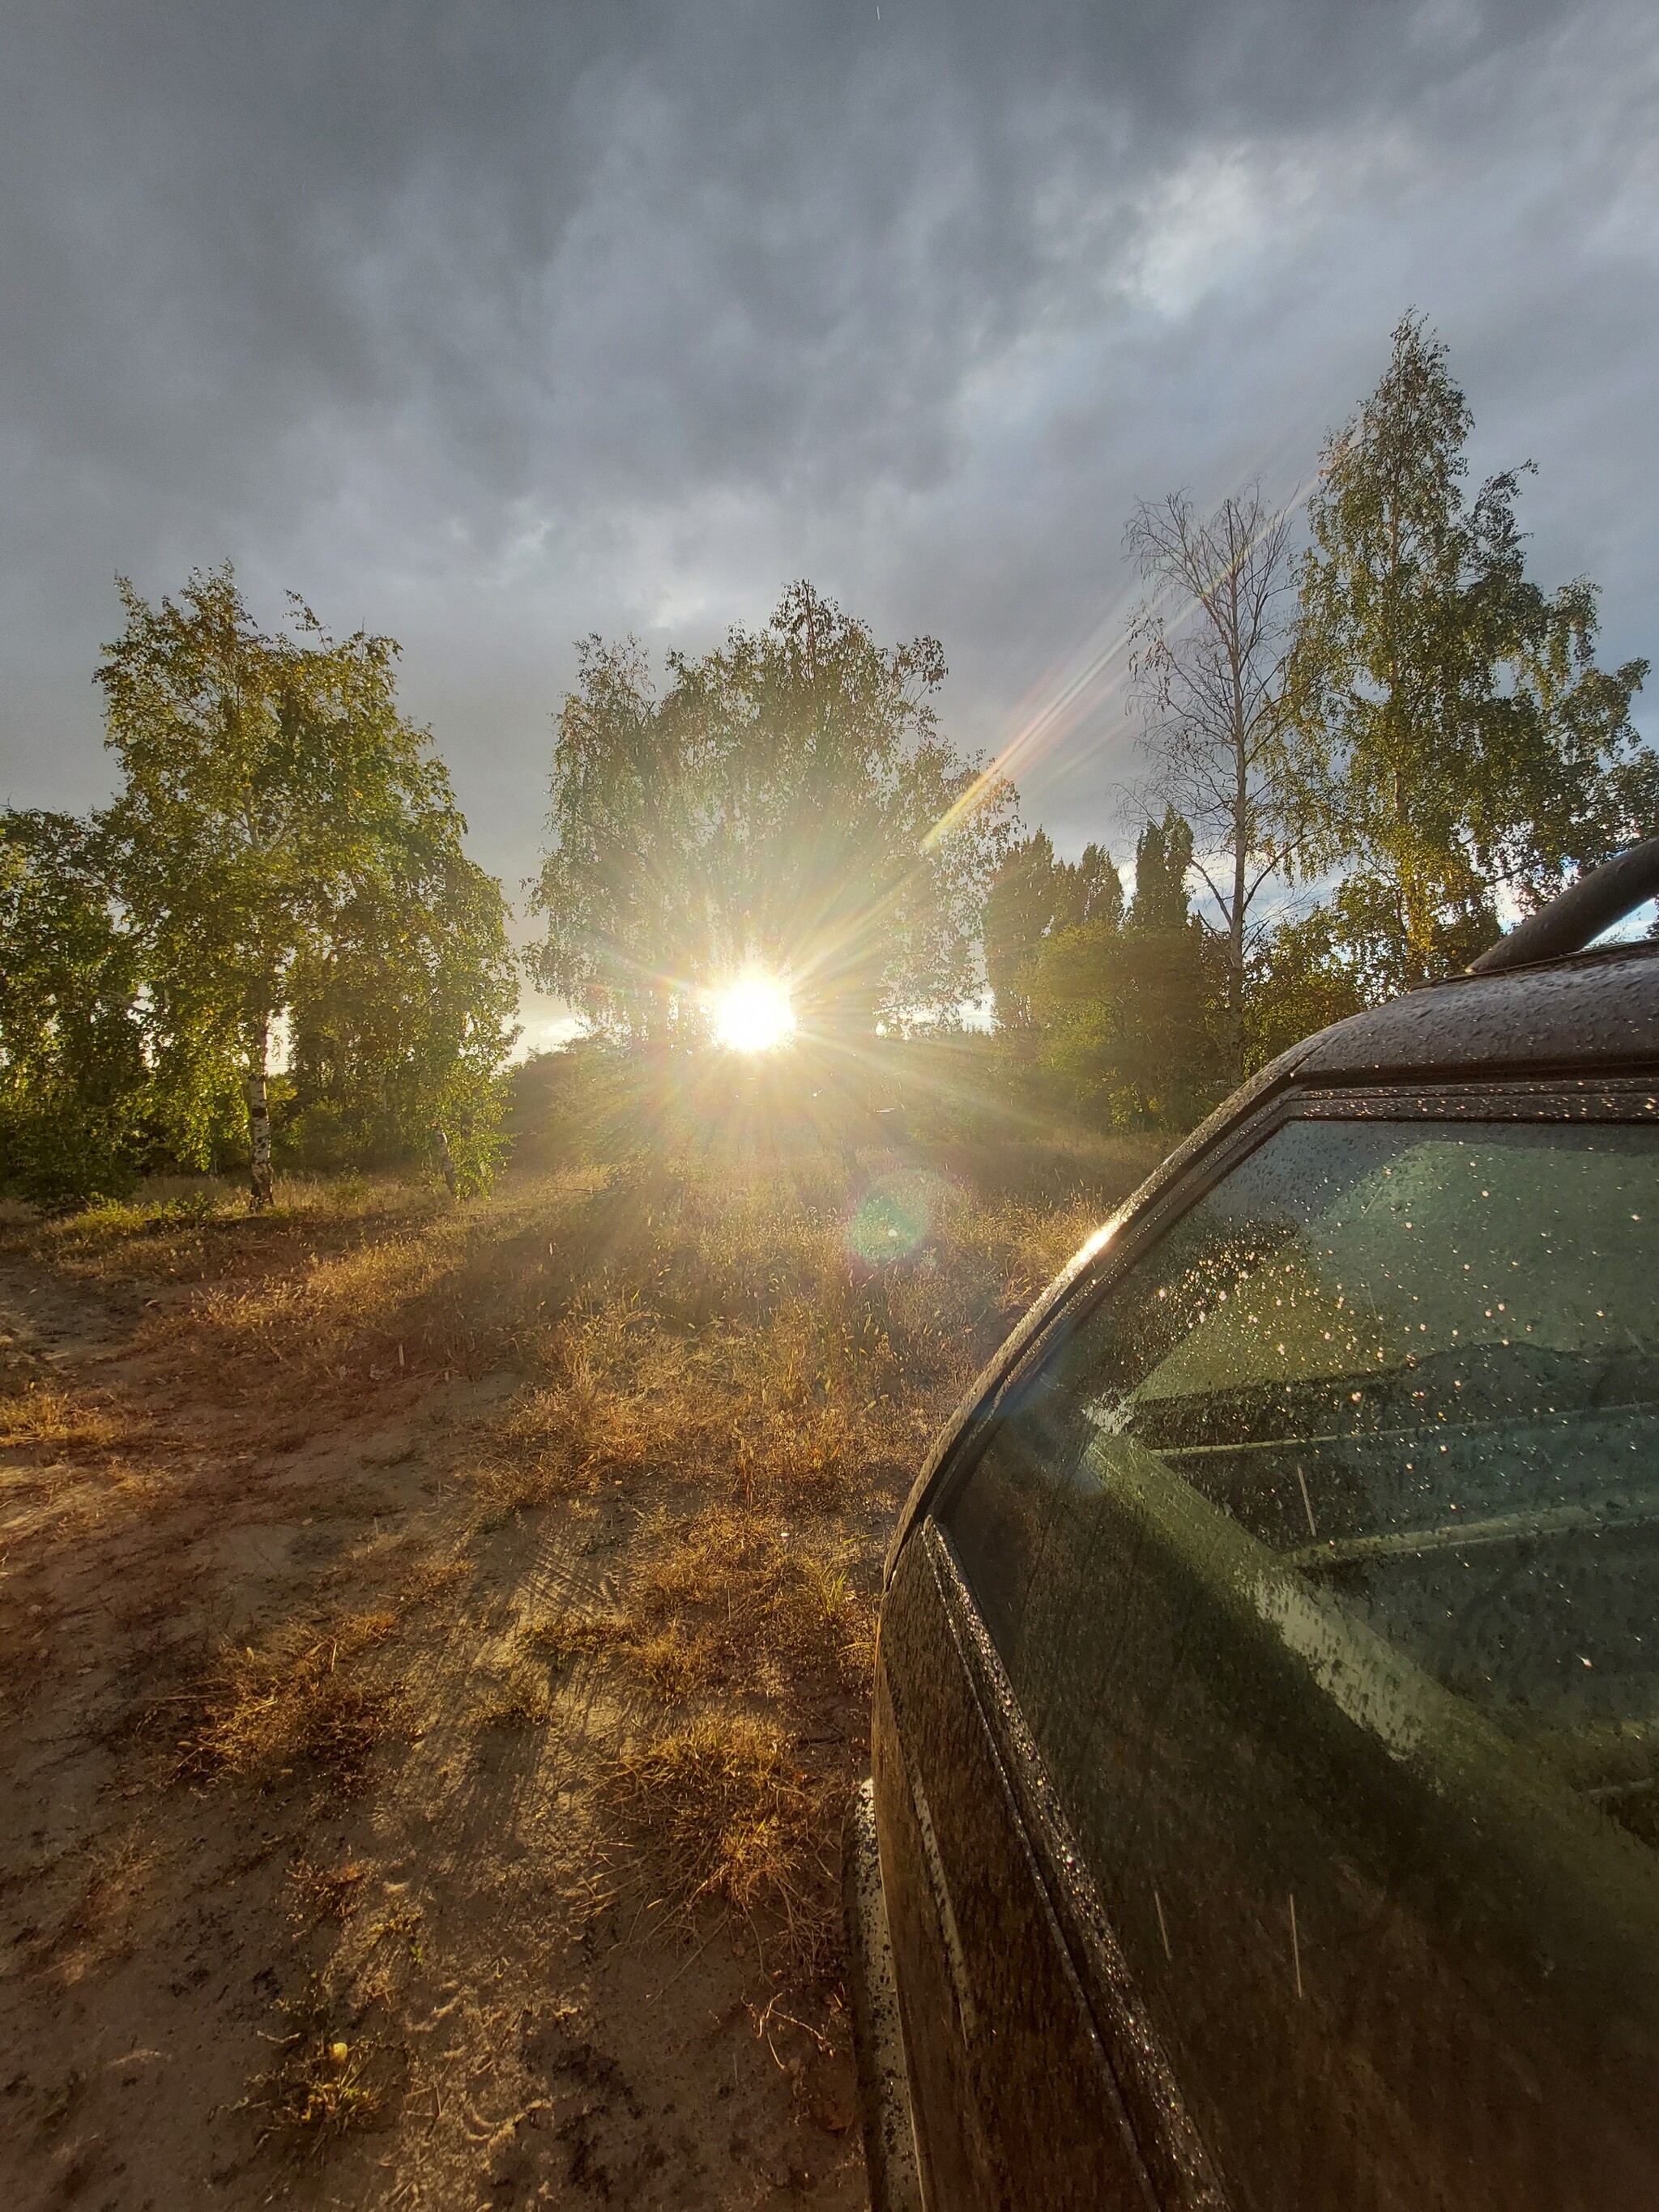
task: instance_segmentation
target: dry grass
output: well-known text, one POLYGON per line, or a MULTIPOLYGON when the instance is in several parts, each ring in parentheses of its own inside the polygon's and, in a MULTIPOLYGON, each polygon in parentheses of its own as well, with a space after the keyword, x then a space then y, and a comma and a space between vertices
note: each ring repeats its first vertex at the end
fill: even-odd
POLYGON ((667 1530, 665 1546, 640 1574, 629 1595, 635 1619, 648 1634, 684 1637, 698 1656, 700 1680, 707 1684, 781 1695, 805 1680, 823 1680, 854 1692, 866 1683, 872 1656, 875 1605, 854 1585, 852 1546, 815 1544, 775 1514, 718 1504, 667 1530))
POLYGON ((42 1955, 70 1950, 89 1950, 111 1956, 124 1948, 123 1932, 141 1910, 144 1893, 163 1856, 159 1846, 133 1829, 100 1840, 90 1851, 78 1892, 42 1948, 42 1955))
POLYGON ((302 1376, 347 1378, 374 1368, 377 1380, 407 1372, 411 1357, 428 1373, 446 1347, 432 1335, 424 1308, 474 1260, 477 1244, 494 1241, 502 1224, 478 1212, 437 1212, 420 1204, 393 1205, 389 1200, 378 1217, 318 1214, 313 1223, 272 1225, 270 1237, 302 1224, 314 1231, 297 1255, 294 1270, 259 1266, 259 1224, 244 1241, 251 1267, 204 1287, 187 1304, 159 1315, 148 1334, 158 1346, 181 1334, 210 1338, 233 1361, 258 1360, 302 1376), (358 1233, 341 1249, 325 1249, 354 1227, 358 1233))
POLYGON ((708 1448, 715 1400, 725 1415, 723 1379, 714 1376, 706 1349, 667 1334, 635 1291, 618 1290, 584 1299, 542 1334, 536 1358, 544 1378, 517 1401, 496 1430, 496 1449, 475 1476, 479 1492, 495 1503, 518 1508, 676 1463, 708 1448))
POLYGON ((526 1676, 516 1675, 506 1682, 474 1713, 474 1725, 480 1729, 531 1729, 544 1728, 551 1717, 552 1707, 544 1686, 526 1676))
POLYGON ((204 1682, 199 1716, 179 1745, 175 1771, 183 1778, 204 1779, 227 1773, 269 1785, 307 1767, 325 1771, 339 1788, 360 1786, 368 1759, 386 1733, 396 1697, 391 1687, 370 1679, 362 1661, 397 1631, 398 1615, 380 1611, 350 1616, 325 1635, 293 1630, 261 1648, 228 1649, 221 1653, 204 1682))
MULTIPOLYGON (((979 1194, 962 1171, 907 1155, 867 1157, 852 1169, 834 1152, 757 1158, 682 1127, 611 1162, 596 1156, 596 1122, 574 1130, 563 1164, 462 1207, 389 1176, 281 1181, 272 1212, 252 1217, 236 1191, 204 1186, 27 1225, 13 1233, 18 1245, 74 1282, 149 1291, 140 1340, 161 1363, 188 1352, 193 1386, 304 1418, 362 1393, 514 1366, 527 1385, 471 1474, 478 1494, 498 1512, 532 1510, 562 1495, 659 1477, 696 1482, 750 1504, 836 1501, 900 1483, 938 1415, 1034 1293, 1156 1153, 1146 1140, 1121 1140, 1086 1156, 1093 1187, 1065 1195, 979 1194)), ((70 1409, 27 1411, 9 1401, 14 1423, 70 1421, 70 1409)), ((73 1433, 94 1440, 97 1418, 81 1407, 73 1433)))
POLYGON ((477 1571, 477 1559, 464 1553, 456 1557, 428 1556, 414 1567, 398 1587, 395 1603, 400 1612, 417 1608, 457 1592, 477 1571))
MULTIPOLYGON (((650 1866, 659 1870, 675 1919, 707 1905, 744 1917, 798 1980, 830 1987, 839 1943, 832 1883, 845 1799, 860 1756, 876 1613, 876 1554, 864 1516, 896 1505, 933 1427, 1024 1307, 1103 1218, 1103 1194, 981 1198, 963 1180, 912 1160, 848 1175, 840 1159, 700 1160, 684 1152, 621 1167, 605 1188, 609 1211, 592 1266, 562 1313, 543 1312, 520 1340, 532 1376, 503 1413, 467 1479, 498 1512, 523 1512, 601 1492, 695 1500, 644 1513, 620 1595, 526 1623, 520 1645, 555 1671, 588 1657, 616 1662, 660 1706, 690 1708, 687 1721, 622 1759, 607 1791, 650 1866), (809 1780, 785 1749, 807 1729, 828 1752, 809 1780)), ((1126 1148, 1114 1198, 1150 1163, 1152 1146, 1126 1148)))
POLYGON ((620 1612, 601 1613, 563 1612, 529 1623, 520 1628, 520 1638, 527 1648, 550 1667, 562 1669, 579 1656, 628 1647, 635 1629, 629 1614, 620 1612))
POLYGON ((824 1851, 823 1784, 812 1783, 793 1762, 782 1739, 766 1725, 744 1715, 707 1715, 619 1756, 605 1787, 611 1802, 648 1839, 652 1859, 667 1878, 665 1902, 675 1915, 689 1918, 706 1905, 744 1917, 763 1946, 769 1935, 781 1938, 787 1965, 798 1974, 811 1974, 834 1947, 836 1905, 831 1861, 824 1851))
MULTIPOLYGON (((879 1553, 891 1516, 935 1425, 1029 1299, 1151 1160, 1152 1146, 1048 1158, 1041 1187, 1021 1184, 1012 1146, 929 1140, 918 1112, 905 1139, 777 1146, 728 1144, 711 1121, 645 1115, 621 1083, 611 1122, 572 1113, 489 1200, 458 1206, 384 1177, 281 1185, 272 1213, 252 1218, 236 1192, 150 1191, 139 1205, 0 1226, 7 1255, 91 1305, 139 1325, 109 1404, 72 1398, 32 1358, 0 1396, 0 1443, 17 1447, 19 1486, 55 1479, 58 1458, 101 1454, 97 1498, 126 1488, 129 1524, 191 1527, 193 1544, 229 1519, 326 1522, 254 1595, 203 1581, 154 1591, 155 1650, 125 1731, 167 1744, 173 1776, 201 1787, 150 1798, 155 1828, 215 1820, 263 1833, 252 1792, 280 1790, 295 1856, 277 1889, 275 1939, 331 1959, 246 2108, 292 2144, 319 2147, 397 2118, 400 2006, 431 2003, 418 1906, 380 1899, 383 1834, 418 1856, 439 1828, 496 1820, 465 1915, 444 1906, 441 1972, 482 1985, 498 1967, 508 1883, 549 1850, 541 1732, 561 1726, 560 1792, 596 1870, 630 1866, 647 1925, 708 1933, 730 1922, 760 1946, 768 2018, 794 2017, 821 2049, 839 2015, 838 1828, 866 1739, 879 1553), (344 1819, 337 1799, 389 1778, 375 1751, 398 1727, 422 1738, 420 1826, 392 1789, 344 1819), (262 1623, 187 1674, 203 1620, 262 1623), (148 1418, 142 1476, 112 1455, 129 1413, 148 1418), (316 1451, 250 1483, 252 1453, 306 1443, 316 1451), (511 1630, 526 1587, 580 1594, 511 1630)), ((80 1918, 123 1942, 130 1898, 159 1879, 134 1861, 88 1888, 80 1918)), ((18 1638, 23 1664, 48 1644, 45 1621, 18 1638)))
POLYGON ((567 1610, 526 1625, 520 1639, 539 1657, 557 1668, 584 1655, 608 1654, 627 1660, 666 1699, 721 1689, 797 1701, 804 1686, 817 1686, 857 1696, 867 1680, 872 1656, 876 1601, 854 1583, 856 1553, 850 1542, 814 1542, 774 1514, 721 1503, 683 1519, 659 1518, 644 1534, 650 1554, 629 1586, 624 1604, 605 1612, 567 1610))
POLYGON ((291 2036, 279 2063, 257 2084, 248 2106, 264 2118, 266 2134, 280 2131, 289 2136, 295 2147, 319 2154, 340 2137, 386 2126, 393 2115, 395 2066, 373 2040, 326 2028, 304 2030, 291 2036))
POLYGON ((662 1705, 697 1702, 695 1718, 621 1758, 606 1790, 652 1868, 660 1870, 674 1924, 706 1905, 742 1916, 772 1962, 799 1984, 832 1980, 840 1943, 833 1879, 846 1797, 859 1759, 862 1703, 872 1656, 875 1601, 855 1586, 856 1551, 849 1541, 810 1540, 776 1514, 720 1501, 686 1517, 659 1516, 645 1533, 646 1557, 619 1605, 605 1611, 567 1611, 525 1626, 521 1643, 556 1668, 597 1654, 623 1663, 662 1705), (787 1744, 813 1713, 842 1723, 818 1739, 840 1747, 811 1778, 793 1763, 787 1744))
POLYGON ((113 1449, 125 1436, 125 1425, 109 1411, 46 1382, 24 1382, 21 1386, 0 1392, 0 1446, 45 1445, 57 1449, 100 1453, 113 1449))
POLYGON ((534 1310, 532 1263, 517 1249, 556 1219, 605 1185, 609 1170, 586 1166, 517 1182, 510 1193, 455 1207, 445 1198, 390 1176, 279 1180, 274 1209, 255 1217, 235 1195, 92 1207, 71 1217, 33 1222, 15 1233, 15 1247, 78 1286, 151 1291, 138 1343, 162 1359, 185 1347, 211 1374, 217 1395, 257 1394, 268 1407, 327 1404, 340 1389, 482 1371, 534 1310))
POLYGON ((333 1868, 318 1867, 302 1857, 295 1861, 289 1869, 296 1915, 303 1925, 326 1919, 343 1922, 349 1917, 368 1869, 355 1861, 333 1868))
POLYGON ((536 1322, 520 1340, 533 1377, 502 1418, 468 1479, 497 1511, 533 1510, 561 1497, 658 1479, 695 1485, 750 1507, 826 1508, 903 1486, 933 1425, 1033 1293, 1097 1221, 1100 1207, 982 1206, 941 1177, 905 1199, 917 1244, 884 1266, 859 1256, 860 1207, 885 1220, 884 1191, 860 1195, 832 1174, 687 1168, 668 1182, 655 1170, 610 1187, 618 1224, 599 1270, 561 1316, 536 1322))

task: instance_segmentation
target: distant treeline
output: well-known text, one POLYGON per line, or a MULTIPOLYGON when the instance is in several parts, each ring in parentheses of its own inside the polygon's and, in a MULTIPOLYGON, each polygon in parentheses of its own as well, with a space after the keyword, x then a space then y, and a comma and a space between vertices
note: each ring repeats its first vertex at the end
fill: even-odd
MULTIPOLYGON (((1183 1126, 1253 1066, 1322 1023, 1452 971, 1583 868, 1659 825, 1659 765, 1629 720, 1647 663, 1595 665, 1596 590, 1582 578, 1547 593, 1526 576, 1515 471, 1466 491, 1469 410, 1437 341, 1408 316, 1378 389, 1325 449, 1304 535, 1251 488, 1203 514, 1181 493, 1136 510, 1127 543, 1147 588, 1132 640, 1142 763, 1133 897, 1103 848, 1061 862, 1044 832, 1024 833, 1012 786, 951 746, 932 703, 945 670, 935 640, 887 647, 803 581, 768 622, 697 659, 671 653, 660 689, 637 644, 590 638, 556 723, 548 848, 532 897, 544 927, 529 968, 605 1036, 659 1051, 707 1035, 709 988, 753 964, 788 982, 804 1027, 828 1041, 959 1024, 988 990, 1007 1079, 1103 1121, 1183 1126)), ((446 769, 397 708, 392 641, 362 634, 336 641, 298 601, 291 635, 258 631, 227 567, 153 607, 123 584, 125 628, 98 672, 120 787, 100 813, 0 812, 0 1188, 55 1205, 120 1190, 148 1168, 246 1168, 264 1204, 275 1166, 442 1161, 471 1188, 494 1170, 518 985, 501 886, 471 860, 446 769)))
POLYGON ((1493 477, 1467 499, 1463 451, 1472 417, 1440 344, 1411 317, 1395 329, 1389 371, 1353 420, 1326 445, 1299 553, 1290 525, 1252 489, 1201 517, 1180 494, 1136 511, 1127 541, 1150 591, 1136 626, 1133 680, 1140 719, 1146 825, 1136 844, 1134 896, 1127 909, 1110 855, 1091 846, 1076 865, 1059 862, 1041 831, 1010 848, 986 903, 985 956, 999 1023, 1015 1064, 1114 1121, 1183 1127, 1253 1068, 1324 1024, 1458 970, 1498 937, 1504 915, 1534 910, 1586 866, 1659 828, 1659 760, 1639 742, 1628 711, 1649 665, 1595 665, 1596 588, 1580 578, 1547 594, 1527 576, 1515 507, 1521 470, 1493 477))

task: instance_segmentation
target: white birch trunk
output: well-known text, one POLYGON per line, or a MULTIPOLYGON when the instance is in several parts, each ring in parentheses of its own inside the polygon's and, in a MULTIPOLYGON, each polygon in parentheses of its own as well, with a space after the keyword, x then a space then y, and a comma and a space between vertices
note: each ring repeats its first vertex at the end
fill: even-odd
POLYGON ((271 1161, 271 1141, 267 1088, 267 1066, 269 1046, 268 1024, 261 1023, 251 1061, 246 1089, 250 1136, 251 1179, 250 1204, 254 1212, 268 1209, 273 1203, 273 1175, 271 1161))
POLYGON ((433 1130, 434 1151, 450 1196, 453 1200, 459 1198, 459 1181, 458 1173, 444 1129, 436 1126, 433 1130))

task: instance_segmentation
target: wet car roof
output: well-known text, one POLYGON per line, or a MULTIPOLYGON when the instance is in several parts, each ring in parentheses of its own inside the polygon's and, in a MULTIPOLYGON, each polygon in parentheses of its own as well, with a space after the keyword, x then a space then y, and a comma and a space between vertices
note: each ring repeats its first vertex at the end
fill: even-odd
POLYGON ((1659 943, 1605 947, 1532 968, 1484 975, 1463 975, 1351 1018, 1316 1037, 1310 1050, 1295 1055, 1296 1081, 1380 1080, 1435 1073, 1582 1072, 1659 1061, 1659 943))

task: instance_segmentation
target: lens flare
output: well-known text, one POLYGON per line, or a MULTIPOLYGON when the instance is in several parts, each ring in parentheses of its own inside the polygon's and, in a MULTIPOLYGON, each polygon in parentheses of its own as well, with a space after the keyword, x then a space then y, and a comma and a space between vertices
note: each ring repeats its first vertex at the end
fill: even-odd
POLYGON ((761 974, 748 974, 715 994, 713 1002, 714 1034, 719 1042, 730 1049, 752 1054, 770 1050, 783 1042, 793 1031, 797 1024, 787 990, 778 980, 761 974))
POLYGON ((874 1268, 911 1257, 932 1238, 937 1217, 951 1188, 943 1179, 928 1170, 915 1169, 883 1176, 863 1192, 844 1231, 845 1246, 850 1255, 865 1267, 874 1268))

